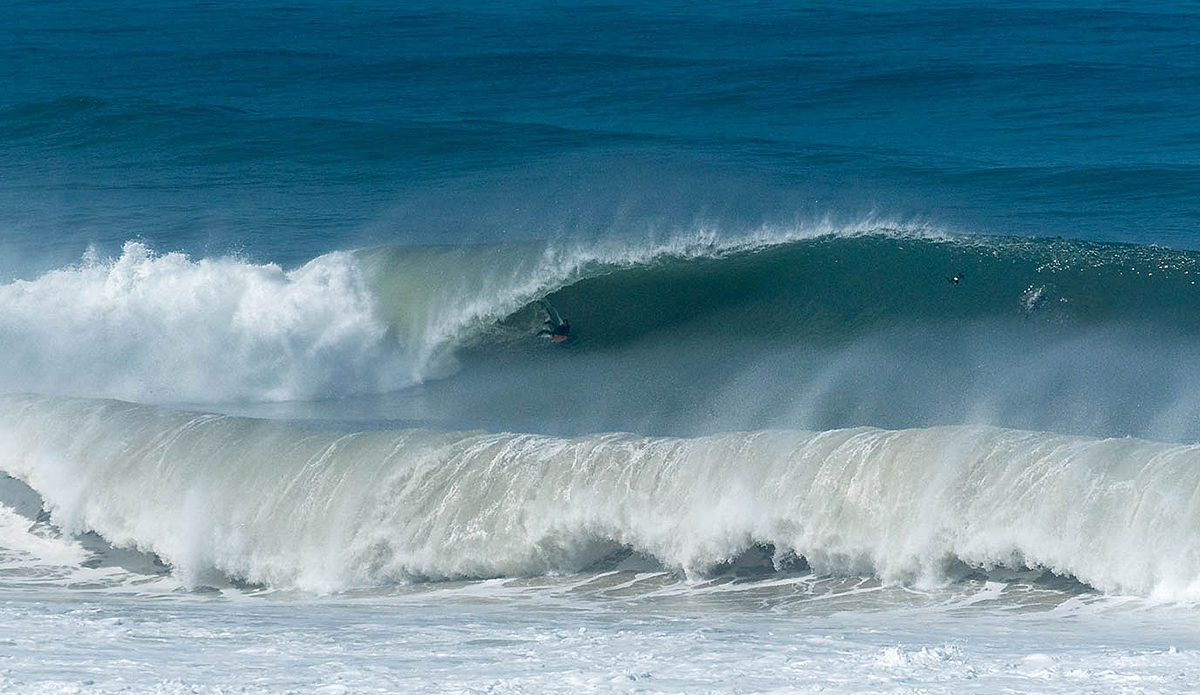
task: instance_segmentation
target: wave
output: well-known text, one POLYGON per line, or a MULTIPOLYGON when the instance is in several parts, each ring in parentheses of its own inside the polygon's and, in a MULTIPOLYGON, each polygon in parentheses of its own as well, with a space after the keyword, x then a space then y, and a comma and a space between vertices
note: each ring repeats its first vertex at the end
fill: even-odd
POLYGON ((328 254, 290 272, 273 265, 255 265, 235 259, 191 259, 179 253, 153 254, 144 244, 129 241, 118 259, 102 259, 92 254, 78 265, 0 287, 0 344, 10 360, 0 379, 6 390, 113 396, 152 401, 195 400, 282 399, 397 388, 405 384, 398 348, 388 342, 386 329, 375 317, 375 301, 360 270, 348 254, 328 254))
POLYGON ((930 323, 949 329, 990 319, 1034 319, 1038 324, 1074 329, 1113 323, 1149 325, 1162 332, 1193 335, 1200 327, 1194 308, 1199 255, 1170 249, 1060 240, 907 235, 901 230, 878 230, 875 234, 830 234, 802 240, 789 239, 715 254, 683 258, 667 255, 628 268, 606 268, 553 294, 552 299, 584 317, 596 339, 605 342, 630 340, 650 331, 696 327, 705 332, 745 333, 747 329, 788 342, 809 336, 827 340, 902 324, 930 323))
MULTIPOLYGON (((342 109, 328 115, 271 115, 225 106, 192 104, 143 99, 104 99, 91 96, 67 96, 48 101, 24 102, 0 109, 0 132, 16 144, 57 153, 89 152, 94 156, 80 159, 80 167, 91 168, 91 160, 131 162, 129 176, 149 164, 156 181, 195 182, 197 168, 220 170, 238 164, 261 161, 292 163, 293 174, 315 164, 314 153, 346 160, 384 158, 401 163, 405 170, 419 169, 432 175, 446 172, 448 156, 467 167, 520 162, 535 154, 635 141, 649 137, 541 124, 478 119, 378 121, 366 116, 355 118, 342 109), (188 164, 184 173, 155 164, 162 151, 174 152, 173 164, 188 164)), ((381 177, 380 171, 365 168, 359 176, 381 177)))
MULTIPOLYGON (((313 399, 390 391, 454 371, 453 350, 513 311, 572 280, 613 267, 633 265, 664 254, 684 256, 717 253, 728 246, 701 234, 698 238, 630 246, 524 244, 453 247, 400 247, 325 254, 293 270, 236 258, 193 259, 181 253, 156 253, 142 242, 128 241, 118 258, 103 258, 92 249, 79 264, 0 286, 0 344, 12 358, 0 377, 1 390, 122 398, 154 402, 210 402, 313 399)), ((768 243, 753 237, 735 244, 768 243)))
POLYGON ((892 431, 866 427, 822 432, 764 431, 677 439, 610 433, 567 438, 522 434, 404 430, 344 433, 279 422, 171 411, 121 402, 6 396, 0 409, 0 467, 41 494, 54 524, 68 533, 94 531, 112 543, 156 554, 186 583, 201 584, 218 575, 271 586, 323 591, 432 579, 539 575, 584 570, 625 549, 696 577, 757 547, 772 547, 776 566, 803 560, 816 574, 871 575, 893 582, 926 585, 950 581, 974 568, 1042 568, 1106 592, 1193 601, 1200 590, 1199 506, 1200 448, 1127 439, 1097 439, 986 427, 945 427, 892 431))
POLYGON ((118 259, 89 256, 80 264, 0 287, 0 345, 11 358, 0 374, 0 390, 166 403, 309 401, 394 392, 416 384, 456 416, 436 426, 572 433, 607 430, 684 435, 735 429, 832 429, 864 424, 896 429, 970 423, 1081 434, 1189 441, 1200 437, 1200 400, 1188 386, 1200 375, 1200 312, 1196 311, 1197 254, 1173 249, 1064 240, 950 236, 933 230, 866 222, 858 226, 827 224, 732 237, 704 232, 644 242, 572 242, 376 248, 326 254, 292 270, 235 258, 192 259, 178 253, 156 254, 140 242, 128 242, 118 259), (576 338, 562 350, 535 338, 545 316, 544 301, 572 320, 576 338))
MULTIPOLYGON (((906 236, 894 233, 830 235, 693 258, 662 257, 642 265, 608 270, 574 281, 547 296, 578 330, 575 359, 547 364, 587 397, 562 406, 625 408, 632 402, 643 419, 614 417, 579 429, 617 429, 693 435, 711 431, 773 427, 823 430, 863 424, 894 428, 970 423, 1105 436, 1133 436, 1172 441, 1193 441, 1200 437, 1200 403, 1188 385, 1200 376, 1197 254, 1170 249, 1050 239, 906 236), (614 389, 623 392, 618 399, 603 396, 614 389)), ((553 381, 532 376, 520 364, 537 361, 537 348, 523 337, 540 314, 533 304, 501 323, 515 329, 518 358, 504 358, 514 348, 500 339, 480 349, 476 363, 503 362, 505 371, 517 370, 537 393, 555 388, 553 381)), ((527 422, 508 420, 486 426, 527 430, 527 422)), ((496 380, 497 370, 480 369, 480 374, 496 380)))

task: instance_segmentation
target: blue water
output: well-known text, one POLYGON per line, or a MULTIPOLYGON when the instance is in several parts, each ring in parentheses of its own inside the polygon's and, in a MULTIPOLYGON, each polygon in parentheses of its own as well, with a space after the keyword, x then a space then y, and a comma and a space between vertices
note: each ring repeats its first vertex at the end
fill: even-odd
POLYGON ((1198 249, 1200 213, 1199 15, 1189 3, 858 2, 830 7, 801 3, 418 3, 352 2, 78 3, 17 1, 8 5, 0 32, 0 219, 4 275, 20 278, 77 260, 89 244, 111 255, 129 238, 202 257, 238 252, 253 260, 293 266, 331 250, 390 244, 666 234, 702 223, 733 236, 762 225, 827 218, 852 221, 870 215, 970 233, 1079 238, 1198 249))
POLYGON ((1192 692, 1200 667, 1200 359, 1200 14, 1194 2, 529 2, 9 0, 0 11, 0 627, 0 690, 18 692, 789 692, 798 690, 972 692, 1192 692), (573 326, 562 344, 541 337, 560 314, 573 326))

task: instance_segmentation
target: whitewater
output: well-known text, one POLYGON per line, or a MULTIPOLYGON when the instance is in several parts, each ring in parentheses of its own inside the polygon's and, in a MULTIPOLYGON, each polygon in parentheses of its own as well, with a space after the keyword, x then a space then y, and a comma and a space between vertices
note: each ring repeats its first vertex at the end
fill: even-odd
POLYGON ((311 690, 321 692, 593 692, 798 691, 950 692, 1128 690, 1188 693, 1200 666, 1196 627, 1196 446, 1058 435, 986 427, 723 434, 691 439, 608 434, 565 439, 539 435, 419 430, 331 431, 328 426, 187 412, 106 400, 24 396, 5 398, 0 437, 10 478, 0 479, 1 583, 6 592, 3 687, 11 692, 202 692, 311 690))
POLYGON ((692 233, 661 243, 380 247, 322 255, 290 270, 233 256, 197 259, 129 241, 115 258, 90 251, 80 262, 0 287, 10 365, 0 406, 0 585, 12 599, 2 618, 12 629, 2 686, 13 692, 354 691, 497 692, 902 691, 1070 690, 1103 682, 1112 691, 1187 692, 1198 668, 1194 605, 1200 591, 1200 459, 1191 391, 1163 386, 1198 368, 1184 342, 1197 328, 1177 303, 1193 292, 1194 253, 1072 241, 977 237, 867 222, 836 230, 821 226, 722 238, 692 233), (584 327, 563 347, 535 336, 550 301, 584 327), (1105 371, 1084 353, 1109 354, 1126 374, 1105 371), (989 290, 960 289, 949 273, 983 279, 989 290), (851 291, 870 275, 878 294, 851 291), (569 368, 571 388, 555 391, 569 368))
POLYGON ((335 434, 230 417, 162 412, 116 401, 6 400, 3 427, 7 471, 41 494, 52 525, 68 533, 96 532, 113 544, 155 554, 185 586, 202 584, 205 577, 224 577, 256 585, 321 593, 415 581, 533 576, 579 572, 632 552, 688 579, 705 576, 757 548, 768 548, 774 570, 798 564, 821 576, 875 576, 887 583, 934 588, 971 571, 1043 569, 1109 593, 1179 601, 1194 600, 1200 551, 1193 540, 1198 448, 1122 439, 1094 440, 990 428, 965 427, 899 431, 856 429, 821 432, 761 432, 676 440, 612 434, 563 439, 533 435, 437 432, 413 430, 335 434))
POLYGON ((676 3, 288 2, 12 2, 0 28, 0 693, 1156 693, 1194 693, 1200 673, 1200 120, 1197 10, 1189 3, 1047 2, 676 3), (571 321, 567 341, 544 338, 558 317, 571 321))

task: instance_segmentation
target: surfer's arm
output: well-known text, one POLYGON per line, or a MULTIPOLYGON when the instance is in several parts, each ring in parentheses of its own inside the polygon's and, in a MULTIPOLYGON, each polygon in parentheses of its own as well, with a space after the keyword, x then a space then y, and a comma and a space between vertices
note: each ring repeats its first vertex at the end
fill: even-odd
POLYGON ((558 313, 550 304, 547 300, 543 299, 538 301, 545 310, 549 318, 548 322, 546 323, 552 327, 561 324, 561 319, 558 313))

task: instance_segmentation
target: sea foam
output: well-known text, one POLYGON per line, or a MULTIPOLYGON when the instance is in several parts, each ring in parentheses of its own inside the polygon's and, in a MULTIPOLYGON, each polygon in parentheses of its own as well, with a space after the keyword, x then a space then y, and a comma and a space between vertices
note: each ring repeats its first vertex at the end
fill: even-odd
POLYGON ((79 264, 54 270, 35 278, 0 285, 0 350, 9 358, 0 368, 0 391, 117 398, 156 403, 308 400, 388 392, 456 371, 455 351, 513 312, 579 278, 665 258, 710 257, 827 234, 852 235, 885 229, 875 222, 765 230, 727 238, 702 229, 644 242, 573 242, 466 246, 389 247, 323 254, 294 269, 232 257, 194 258, 178 252, 159 253, 139 241, 126 242, 119 257, 107 258, 91 249, 79 264))
POLYGON ((1076 578, 1100 591, 1193 601, 1200 592, 1200 504, 1200 448, 1127 439, 1095 439, 986 427, 943 427, 893 431, 863 428, 818 432, 771 431, 721 434, 688 439, 596 434, 576 438, 419 430, 337 433, 276 422, 168 411, 118 402, 7 396, 0 411, 0 467, 40 492, 55 524, 69 532, 95 531, 114 544, 155 553, 184 581, 196 585, 218 575, 274 586, 323 591, 431 579, 537 575, 585 569, 625 548, 696 578, 758 546, 772 549, 778 566, 802 556, 816 573, 870 576, 917 586, 948 582, 975 569, 1033 567, 1076 578))
POLYGON ((3 390, 113 397, 153 401, 278 400, 384 390, 404 385, 408 379, 397 346, 388 342, 387 327, 376 318, 376 301, 350 254, 332 253, 291 271, 232 259, 191 259, 180 253, 155 254, 142 243, 127 242, 119 259, 102 259, 92 254, 77 266, 52 271, 36 279, 0 286, 0 347, 7 356, 0 378, 3 390))

